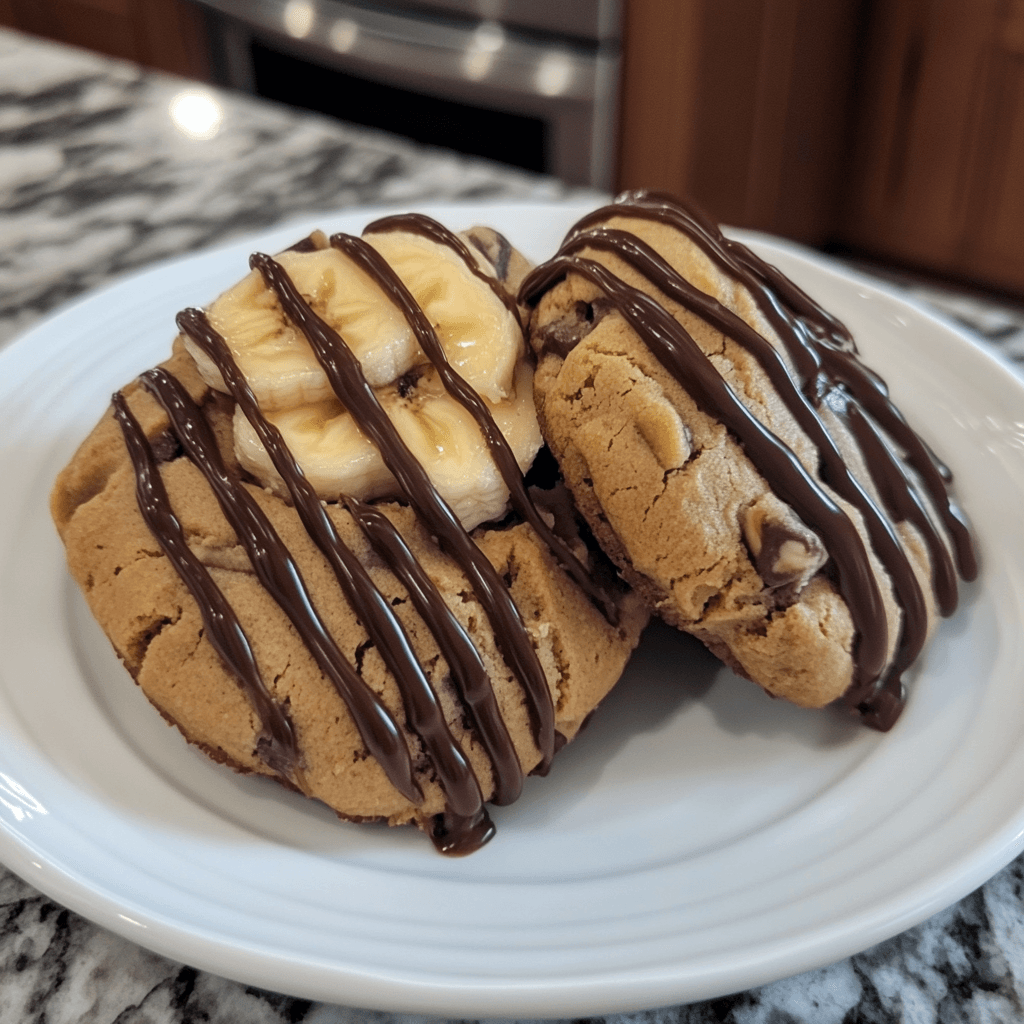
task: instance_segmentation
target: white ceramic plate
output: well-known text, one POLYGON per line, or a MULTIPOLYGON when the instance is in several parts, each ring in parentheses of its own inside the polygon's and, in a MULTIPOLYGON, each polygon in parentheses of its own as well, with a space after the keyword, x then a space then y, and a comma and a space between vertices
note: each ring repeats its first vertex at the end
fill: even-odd
MULTIPOLYGON (((206 302, 244 272, 249 251, 281 249, 314 225, 310 222, 153 269, 94 294, 41 324, 0 357, 0 860, 58 901, 156 951, 240 981, 302 996, 360 1006, 461 1016, 579 1016, 695 1000, 738 990, 837 960, 911 926, 974 889, 1024 847, 1024 529, 1024 390, 1011 373, 953 329, 863 279, 787 244, 743 236, 852 327, 869 362, 882 372, 909 417, 950 463, 980 538, 984 574, 926 650, 906 713, 889 735, 878 735, 828 712, 810 713, 767 699, 673 630, 651 630, 626 677, 587 731, 559 756, 548 779, 530 779, 518 804, 495 812, 498 837, 472 858, 445 860, 418 832, 348 825, 269 782, 235 777, 196 754, 150 709, 110 651, 70 580, 45 506, 52 479, 103 410, 110 392, 167 354, 176 309, 206 302)), ((536 259, 551 253, 580 207, 536 205, 427 209, 455 228, 491 222, 536 259)), ((359 231, 372 210, 316 219, 328 230, 359 231)))

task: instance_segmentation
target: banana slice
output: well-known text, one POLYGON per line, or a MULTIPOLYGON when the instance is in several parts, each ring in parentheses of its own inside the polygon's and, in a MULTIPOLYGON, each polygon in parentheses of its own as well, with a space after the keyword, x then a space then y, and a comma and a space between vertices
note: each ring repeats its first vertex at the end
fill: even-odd
MULTIPOLYGON (((458 373, 483 397, 493 402, 501 401, 510 394, 516 362, 523 353, 524 343, 518 323, 486 283, 468 272, 462 258, 450 248, 413 233, 392 231, 365 235, 365 239, 384 257, 412 294, 434 327, 447 357, 458 373)), ((484 264, 488 272, 494 273, 490 264, 484 264)))
MULTIPOLYGON (((284 251, 276 257, 311 307, 344 338, 362 364, 366 376, 401 435, 467 529, 504 514, 509 495, 474 418, 447 395, 405 319, 374 279, 318 234, 298 249, 284 251)), ((366 499, 398 495, 397 486, 376 450, 337 399, 303 334, 287 320, 274 293, 255 270, 214 302, 207 312, 212 325, 225 339, 267 417, 275 424, 320 497, 332 501, 345 494, 366 499)), ((532 371, 525 361, 525 347, 519 322, 487 283, 471 272, 460 255, 447 246, 411 231, 390 230, 365 235, 404 283, 433 326, 451 364, 482 397, 525 471, 542 444, 533 403, 532 371)), ((236 451, 242 465, 264 485, 284 495, 284 486, 247 419, 236 410, 234 425, 236 451)), ((507 276, 509 262, 524 259, 493 231, 470 248, 482 272, 500 279, 507 276), (505 269, 496 268, 492 253, 505 269)), ((186 344, 207 384, 223 392, 227 390, 215 366, 186 339, 186 344)))
POLYGON ((458 234, 476 256, 483 270, 492 274, 503 284, 510 295, 517 296, 522 282, 533 266, 528 259, 511 246, 507 239, 501 234, 493 229, 485 226, 475 226, 458 234))
MULTIPOLYGON (((413 389, 389 387, 377 395, 403 440, 427 471, 433 483, 467 529, 503 516, 510 496, 480 430, 472 416, 445 392, 433 368, 426 370, 413 389)), ((333 500, 343 493, 369 499, 398 494, 396 484, 374 445, 364 436, 349 413, 335 399, 268 414, 320 497, 333 500)), ((532 366, 523 361, 517 366, 509 400, 488 404, 497 425, 507 439, 523 472, 529 467, 542 443, 534 406, 532 366)), ((243 467, 276 492, 286 496, 286 489, 258 437, 240 410, 236 410, 234 424, 236 452, 243 467)))
MULTIPOLYGON (((339 251, 328 247, 314 252, 285 251, 276 257, 314 310, 340 334, 356 354, 371 385, 380 387, 396 379, 422 358, 418 344, 405 319, 372 278, 339 251)), ((266 412, 332 399, 332 390, 305 337, 286 319, 272 290, 268 289, 257 271, 253 271, 216 300, 207 311, 212 326, 226 339, 232 354, 266 412)), ((191 342, 185 342, 206 382, 217 390, 227 390, 216 368, 191 342)))

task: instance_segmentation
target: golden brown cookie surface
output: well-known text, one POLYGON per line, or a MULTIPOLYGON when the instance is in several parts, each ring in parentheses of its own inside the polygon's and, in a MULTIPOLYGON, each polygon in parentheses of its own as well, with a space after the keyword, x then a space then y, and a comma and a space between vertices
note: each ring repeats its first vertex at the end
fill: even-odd
POLYGON ((697 635, 728 663, 773 694, 816 707, 849 693, 876 724, 891 724, 901 702, 899 676, 919 651, 939 611, 949 614, 956 602, 956 562, 967 577, 974 573, 970 544, 933 459, 889 404, 882 385, 858 363, 846 332, 795 289, 689 211, 662 196, 630 195, 580 222, 557 257, 533 273, 522 292, 536 303, 530 338, 539 358, 536 391, 543 432, 586 519, 622 572, 667 620, 697 635))
MULTIPOLYGON (((515 799, 522 776, 550 758, 555 737, 570 739, 619 676, 647 618, 640 602, 617 591, 615 625, 571 579, 532 525, 514 520, 466 533, 455 518, 441 523, 422 517, 423 494, 373 506, 266 488, 240 468, 235 452, 236 400, 210 386, 180 343, 168 364, 128 387, 58 479, 51 505, 74 575, 125 665, 157 709, 214 758, 243 771, 269 774, 327 803, 343 818, 414 822, 459 853, 488 837, 483 801, 515 799)), ((590 557, 577 539, 565 538, 586 567, 590 557)), ((552 517, 536 512, 542 533, 552 517)))

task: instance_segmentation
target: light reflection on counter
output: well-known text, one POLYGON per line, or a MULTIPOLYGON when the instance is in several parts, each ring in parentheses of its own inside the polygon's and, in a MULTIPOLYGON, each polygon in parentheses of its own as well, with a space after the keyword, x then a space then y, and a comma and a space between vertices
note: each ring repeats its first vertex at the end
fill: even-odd
POLYGON ((173 124, 182 134, 191 139, 199 141, 210 140, 218 134, 223 123, 224 113, 222 105, 212 91, 202 88, 192 87, 181 90, 173 96, 168 105, 168 112, 173 124))
POLYGON ((343 18, 335 20, 328 33, 329 42, 333 50, 340 53, 346 53, 351 50, 358 40, 359 36, 359 27, 357 23, 350 19, 343 18))

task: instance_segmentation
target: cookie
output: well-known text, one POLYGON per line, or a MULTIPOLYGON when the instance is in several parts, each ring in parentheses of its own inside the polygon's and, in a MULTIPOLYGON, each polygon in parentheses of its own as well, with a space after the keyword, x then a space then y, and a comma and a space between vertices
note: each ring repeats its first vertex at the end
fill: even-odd
POLYGON ((546 771, 557 748, 572 737, 618 679, 648 617, 642 602, 619 583, 557 489, 527 489, 523 476, 540 444, 518 307, 508 293, 521 258, 492 233, 477 229, 465 242, 427 218, 411 216, 371 224, 364 237, 312 235, 276 258, 254 255, 251 274, 205 310, 184 311, 171 359, 125 387, 57 480, 50 504, 73 574, 122 661, 159 713, 215 760, 240 771, 269 776, 332 807, 341 818, 417 825, 447 854, 473 852, 494 832, 484 804, 516 800, 525 773, 546 771))
POLYGON ((936 620, 956 609, 959 576, 974 578, 976 566, 967 524, 949 495, 950 475, 890 402, 884 383, 859 360, 851 334, 789 281, 695 211, 668 197, 643 192, 627 194, 577 223, 554 258, 529 274, 520 294, 532 307, 529 338, 538 358, 535 387, 542 431, 590 528, 626 578, 665 620, 695 635, 739 673, 760 684, 769 694, 817 708, 842 698, 873 726, 889 729, 904 705, 902 675, 918 656, 936 620))

